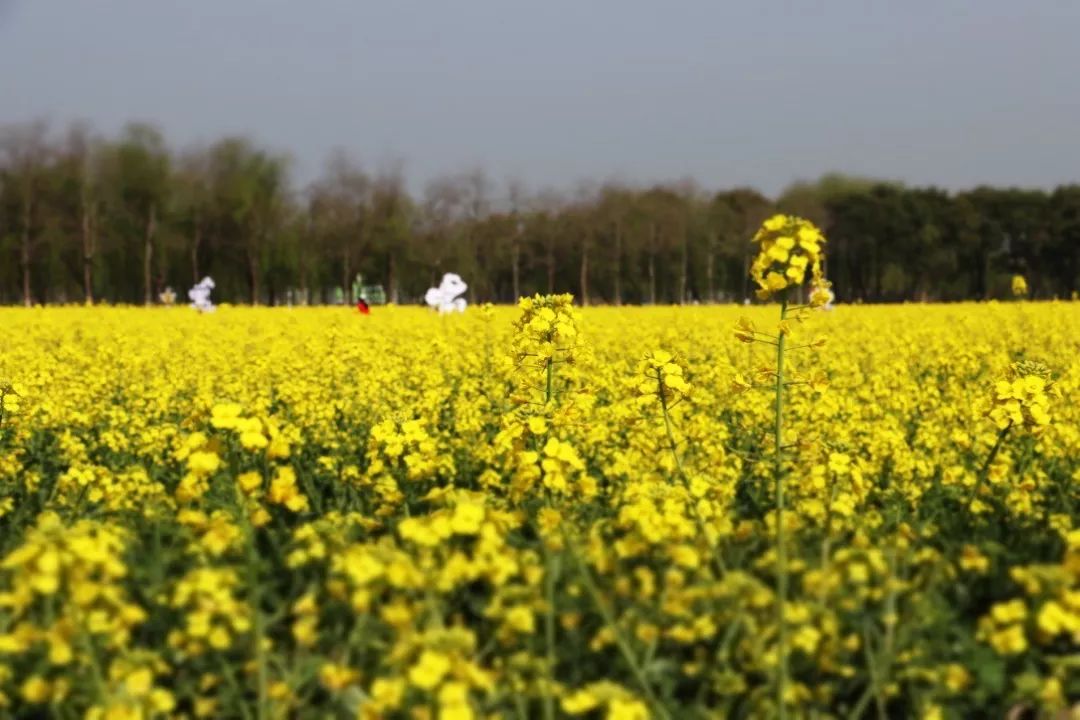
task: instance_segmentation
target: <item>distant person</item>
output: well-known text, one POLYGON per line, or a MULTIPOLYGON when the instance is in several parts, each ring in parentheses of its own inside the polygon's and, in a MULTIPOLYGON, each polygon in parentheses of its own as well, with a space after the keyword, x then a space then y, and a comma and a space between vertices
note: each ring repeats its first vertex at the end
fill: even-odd
POLYGON ((356 307, 358 312, 365 315, 370 315, 370 308, 368 303, 362 298, 358 299, 356 307))

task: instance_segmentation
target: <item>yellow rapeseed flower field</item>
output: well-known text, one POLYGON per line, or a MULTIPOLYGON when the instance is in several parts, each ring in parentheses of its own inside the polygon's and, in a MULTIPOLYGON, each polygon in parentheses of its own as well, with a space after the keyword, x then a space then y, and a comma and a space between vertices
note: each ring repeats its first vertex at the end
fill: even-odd
MULTIPOLYGON (((27 718, 408 718, 663 717, 957 718, 1054 715, 1080 696, 1080 302, 788 308, 782 321, 778 305, 575 309, 566 295, 447 316, 407 307, 377 307, 366 317, 344 308, 222 308, 208 315, 185 308, 0 308, 0 715, 27 718), (787 344, 777 393, 777 344, 787 344)), ((766 293, 803 277, 805 258, 789 273, 786 252, 759 267, 766 293)))

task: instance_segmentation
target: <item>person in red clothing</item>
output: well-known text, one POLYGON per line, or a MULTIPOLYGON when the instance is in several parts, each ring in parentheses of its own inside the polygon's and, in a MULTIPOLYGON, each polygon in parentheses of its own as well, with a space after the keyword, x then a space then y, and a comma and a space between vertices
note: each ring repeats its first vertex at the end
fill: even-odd
POLYGON ((370 308, 367 302, 362 298, 357 301, 357 311, 362 314, 366 315, 370 314, 370 308))

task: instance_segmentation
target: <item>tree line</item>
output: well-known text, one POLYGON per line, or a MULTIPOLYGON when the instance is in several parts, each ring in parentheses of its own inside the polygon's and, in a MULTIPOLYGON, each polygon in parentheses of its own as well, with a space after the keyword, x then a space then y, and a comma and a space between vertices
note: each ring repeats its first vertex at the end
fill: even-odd
POLYGON ((390 302, 415 302, 448 271, 465 277, 470 301, 509 302, 526 293, 571 291, 585 304, 740 302, 754 294, 746 273, 754 251, 749 239, 762 220, 774 212, 793 212, 815 221, 829 238, 827 273, 841 302, 981 299, 1006 296, 1012 274, 1024 274, 1034 297, 1069 297, 1080 285, 1080 184, 1051 190, 984 187, 958 192, 834 174, 794 184, 774 199, 746 186, 709 192, 690 180, 643 186, 615 183, 582 185, 570 192, 527 192, 519 182, 495 183, 480 169, 433 179, 419 195, 410 193, 400 166, 370 171, 344 152, 334 152, 316 180, 300 190, 291 180, 288 156, 245 137, 226 137, 204 147, 173 149, 155 126, 135 123, 109 138, 78 122, 54 133, 43 121, 0 126, 0 302, 25 304, 87 302, 153 304, 170 285, 180 294, 206 274, 215 278, 215 300, 266 304, 334 302, 360 273, 368 284, 382 284, 390 302))

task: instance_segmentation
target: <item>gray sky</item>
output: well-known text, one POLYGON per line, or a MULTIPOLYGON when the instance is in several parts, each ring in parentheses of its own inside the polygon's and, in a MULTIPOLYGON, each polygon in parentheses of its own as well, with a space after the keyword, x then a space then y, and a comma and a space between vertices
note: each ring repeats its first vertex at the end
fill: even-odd
POLYGON ((821 0, 817 2, 630 0, 382 0, 0 0, 0 123, 47 117, 57 126, 79 117, 110 133, 132 118, 157 122, 175 145, 213 140, 225 133, 244 132, 292 155, 300 182, 315 176, 331 148, 342 147, 370 165, 401 158, 414 187, 437 174, 483 165, 496 180, 518 177, 532 187, 572 188, 580 180, 616 178, 643 182, 693 176, 710 188, 749 183, 773 194, 792 180, 835 170, 958 188, 983 183, 1048 186, 1080 177, 1080 3, 1069 0, 821 0))

